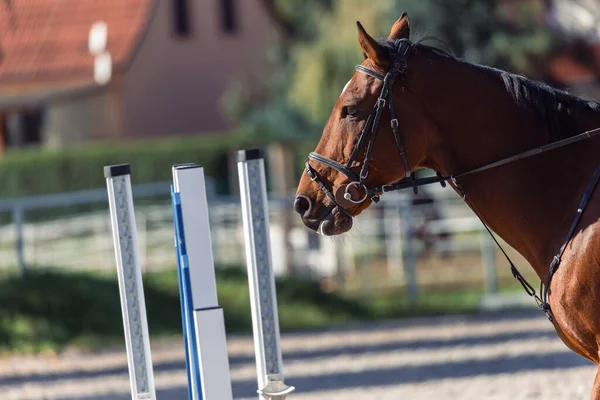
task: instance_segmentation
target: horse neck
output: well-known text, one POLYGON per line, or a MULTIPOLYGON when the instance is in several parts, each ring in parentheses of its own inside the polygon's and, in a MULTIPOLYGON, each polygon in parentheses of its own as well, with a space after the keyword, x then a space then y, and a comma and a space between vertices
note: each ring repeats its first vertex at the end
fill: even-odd
MULTIPOLYGON (((459 181, 474 209, 495 232, 527 259, 540 277, 547 275, 548 264, 560 246, 575 214, 577 203, 594 169, 599 148, 597 140, 575 144, 479 173, 466 176, 459 181)), ((535 115, 520 108, 506 89, 500 76, 456 61, 434 56, 434 62, 424 63, 433 72, 414 80, 423 83, 413 91, 423 94, 421 100, 439 131, 430 136, 425 166, 448 175, 456 175, 548 143, 548 137, 543 124, 535 115)), ((600 114, 591 111, 581 110, 580 129, 585 130, 600 126, 600 114)), ((427 73, 425 66, 422 73, 427 73)))

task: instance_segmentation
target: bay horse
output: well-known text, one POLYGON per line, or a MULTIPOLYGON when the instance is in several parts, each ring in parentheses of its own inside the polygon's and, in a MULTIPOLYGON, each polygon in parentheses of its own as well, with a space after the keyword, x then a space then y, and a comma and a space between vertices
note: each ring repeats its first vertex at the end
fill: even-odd
MULTIPOLYGON (((596 364, 600 362, 600 195, 594 191, 599 175, 600 147, 600 103, 585 100, 518 75, 461 60, 441 50, 410 40, 410 21, 405 12, 393 25, 387 39, 378 41, 372 38, 358 21, 358 43, 365 57, 335 104, 315 151, 308 156, 293 205, 307 227, 324 235, 339 235, 351 229, 354 218, 387 191, 416 187, 430 183, 448 183, 467 203, 483 223, 524 256, 540 278, 540 294, 536 293, 511 263, 513 274, 547 314, 559 337, 573 351, 596 364), (417 180, 412 172, 422 168, 433 170, 438 175, 417 180)), ((597 372, 591 399, 600 400, 600 376, 597 372)))

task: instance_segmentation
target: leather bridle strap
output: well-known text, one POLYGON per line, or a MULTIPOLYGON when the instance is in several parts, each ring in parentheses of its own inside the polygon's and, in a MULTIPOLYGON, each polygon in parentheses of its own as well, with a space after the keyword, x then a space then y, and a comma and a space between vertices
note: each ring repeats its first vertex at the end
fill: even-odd
MULTIPOLYGON (((309 153, 308 157, 305 163, 306 171, 311 180, 315 182, 331 201, 334 206, 350 215, 346 209, 337 202, 336 195, 321 180, 315 170, 310 166, 309 161, 313 160, 336 170, 350 179, 350 183, 345 186, 344 199, 353 204, 362 203, 368 196, 376 204, 379 200, 379 193, 367 188, 366 183, 376 136, 378 131, 380 121, 387 101, 390 107, 391 126, 399 153, 406 171, 406 177, 411 177, 413 181, 417 181, 410 171, 408 160, 399 133, 398 122, 394 108, 392 89, 396 73, 404 69, 412 43, 406 39, 402 39, 397 42, 397 51, 391 55, 392 61, 396 68, 392 68, 385 75, 361 65, 355 67, 356 71, 364 73, 376 79, 383 81, 381 92, 362 130, 356 145, 353 150, 350 157, 345 166, 329 158, 313 152, 309 153), (365 151, 365 156, 358 176, 350 169, 370 134, 365 151), (352 185, 364 191, 364 198, 354 200, 348 190, 352 185)), ((414 186, 415 194, 417 185, 414 186)))
POLYGON ((405 170, 405 178, 411 177, 410 167, 407 159, 406 152, 401 139, 399 132, 399 123, 396 114, 393 100, 393 96, 390 95, 389 100, 390 121, 393 134, 395 141, 403 162, 403 166, 405 170))
MULTIPOLYGON (((344 213, 350 217, 352 216, 346 209, 338 205, 334 195, 319 178, 317 173, 310 165, 307 158, 305 165, 307 174, 312 181, 316 183, 319 187, 331 201, 332 207, 337 207, 340 211, 344 213)), ((331 160, 327 159, 326 158, 327 162, 325 164, 345 174, 350 173, 356 177, 356 174, 337 163, 333 162, 336 165, 330 165, 331 160)), ((314 154, 312 153, 308 155, 310 159, 310 156, 314 154)), ((319 155, 315 153, 314 155, 319 156, 319 155)))
POLYGON ((356 65, 355 68, 356 71, 364 73, 373 77, 379 80, 384 81, 385 79, 385 75, 361 65, 356 65))
POLYGON ((438 183, 443 183, 447 181, 456 181, 460 178, 490 169, 495 168, 533 156, 541 154, 545 152, 600 135, 600 128, 596 128, 577 135, 544 145, 488 164, 456 175, 444 176, 437 172, 435 177, 420 178, 415 181, 402 180, 396 183, 389 185, 383 185, 374 187, 368 190, 374 193, 383 193, 401 190, 414 187, 438 183))
MULTIPOLYGON (((313 152, 309 153, 309 159, 319 162, 329 167, 334 169, 343 174, 347 177, 352 181, 357 181, 360 179, 358 175, 348 168, 328 158, 313 152)), ((312 167, 308 167, 312 170, 312 167)))
POLYGON ((352 165, 358 155, 359 152, 363 145, 364 141, 367 136, 372 123, 373 122, 374 114, 370 113, 364 126, 358 141, 346 165, 346 168, 349 169, 352 165))
POLYGON ((373 111, 374 116, 371 128, 371 136, 368 142, 364 160, 362 164, 361 170, 359 175, 360 179, 359 183, 364 186, 372 156, 372 153, 376 136, 381 118, 386 102, 386 98, 391 91, 391 87, 393 80, 391 73, 387 73, 384 78, 383 84, 380 95, 378 98, 373 111))
POLYGON ((529 150, 523 152, 497 161, 486 164, 480 167, 454 176, 455 179, 501 166, 510 163, 533 156, 580 141, 582 140, 591 138, 600 134, 600 128, 596 128, 558 141, 557 141, 529 150))
POLYGON ((387 185, 383 185, 374 187, 368 189, 369 193, 384 193, 406 189, 411 188, 419 188, 417 187, 438 183, 445 187, 447 181, 451 180, 453 178, 444 176, 437 172, 436 176, 414 179, 412 177, 409 179, 403 179, 393 184, 387 185))
POLYGON ((575 217, 561 247, 551 263, 545 283, 540 282, 540 289, 542 304, 542 308, 546 313, 551 322, 553 318, 548 301, 549 289, 552 278, 558 268, 562 258, 563 254, 575 231, 583 213, 600 178, 600 163, 596 169, 589 182, 580 201, 575 217))
MULTIPOLYGON (((517 268, 495 236, 468 199, 464 188, 452 177, 452 181, 455 187, 461 194, 464 201, 471 209, 481 222, 497 246, 501 251, 510 265, 512 274, 522 286, 528 295, 534 298, 539 308, 543 310, 551 322, 554 318, 548 300, 550 283, 561 261, 562 256, 568 244, 572 238, 583 213, 590 200, 592 194, 600 179, 600 164, 598 164, 594 173, 590 179, 578 206, 574 219, 559 251, 553 258, 545 281, 540 282, 539 296, 533 287, 524 277, 517 268)), ((591 137, 592 130, 579 135, 579 139, 591 137)), ((539 152, 525 152, 529 154, 525 157, 541 153, 539 152)), ((573 140, 568 142, 564 142, 561 146, 575 142, 573 140)), ((500 164, 495 162, 494 168, 507 162, 500 164)), ((471 172, 479 172, 488 168, 480 169, 471 172)), ((511 157, 514 161, 519 158, 511 157)), ((560 146, 555 146, 551 148, 556 148, 560 146)), ((600 129, 593 130, 600 131, 600 129)))

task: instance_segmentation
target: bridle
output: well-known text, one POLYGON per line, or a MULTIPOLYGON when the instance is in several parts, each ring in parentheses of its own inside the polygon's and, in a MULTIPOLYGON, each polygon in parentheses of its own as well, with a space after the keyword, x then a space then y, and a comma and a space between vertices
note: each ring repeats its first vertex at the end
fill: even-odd
MULTIPOLYGON (((393 85, 395 81, 405 70, 413 45, 408 39, 398 39, 395 44, 396 49, 390 56, 393 65, 385 75, 361 65, 356 65, 355 70, 366 74, 383 82, 380 94, 362 130, 356 145, 350 157, 345 166, 329 158, 313 152, 309 154, 305 164, 307 174, 311 180, 315 182, 331 201, 333 206, 349 215, 346 207, 362 203, 369 198, 375 203, 379 202, 379 193, 411 187, 416 194, 419 186, 432 183, 431 178, 425 178, 417 179, 411 171, 407 156, 399 132, 399 125, 395 110, 393 98, 393 85), (365 183, 367 178, 376 136, 386 104, 388 105, 390 114, 390 122, 396 145, 405 170, 405 178, 394 184, 368 188, 365 183), (346 176, 351 182, 336 189, 334 193, 325 185, 310 164, 310 160, 318 162, 336 170, 346 176), (351 168, 369 135, 364 159, 358 176, 351 168), (360 196, 360 189, 365 194, 360 196)), ((439 174, 433 181, 445 184, 446 179, 439 174)))
POLYGON ((504 159, 499 160, 457 175, 444 176, 438 171, 435 176, 417 179, 411 171, 407 156, 399 132, 399 125, 394 106, 392 89, 395 80, 406 71, 408 59, 414 45, 407 39, 400 39, 395 42, 396 50, 390 54, 392 67, 385 75, 361 65, 356 65, 355 70, 383 81, 381 92, 362 130, 357 143, 348 161, 345 166, 327 157, 311 152, 305 162, 306 172, 310 179, 315 182, 331 201, 329 208, 330 213, 336 208, 352 218, 347 208, 364 202, 369 198, 376 203, 380 201, 379 194, 413 187, 413 193, 418 194, 418 187, 435 183, 445 186, 447 181, 451 181, 453 186, 479 219, 509 262, 513 276, 520 282, 527 294, 534 298, 540 309, 544 311, 552 322, 553 317, 548 300, 550 283, 554 274, 558 268, 563 254, 573 235, 583 213, 600 178, 600 163, 592 175, 582 196, 574 219, 561 247, 551 262, 546 279, 540 282, 540 296, 518 270, 490 229, 470 202, 463 187, 458 183, 457 179, 472 174, 480 172, 536 155, 573 143, 599 135, 600 128, 595 129, 532 149, 504 159), (405 170, 405 177, 396 183, 368 188, 366 182, 374 144, 380 121, 386 102, 390 112, 390 122, 395 141, 405 170), (310 160, 318 162, 336 170, 346 176, 351 182, 337 188, 334 193, 324 184, 310 164, 310 160), (370 134, 359 175, 350 169, 369 134, 370 134), (362 188, 364 195, 359 195, 362 188))

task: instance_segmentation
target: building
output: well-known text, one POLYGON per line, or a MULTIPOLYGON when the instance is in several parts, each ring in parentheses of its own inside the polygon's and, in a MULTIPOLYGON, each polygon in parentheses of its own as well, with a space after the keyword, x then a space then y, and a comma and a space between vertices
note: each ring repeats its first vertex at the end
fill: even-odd
POLYGON ((262 0, 214 0, 208 1, 172 0, 0 0, 0 131, 3 144, 13 146, 35 143, 52 146, 93 139, 109 139, 224 131, 230 126, 219 105, 221 97, 230 82, 258 70, 264 62, 265 49, 277 35, 276 22, 262 0), (98 85, 94 79, 94 57, 88 50, 88 38, 91 26, 101 20, 107 27, 107 50, 112 58, 113 76, 106 85, 98 85))

